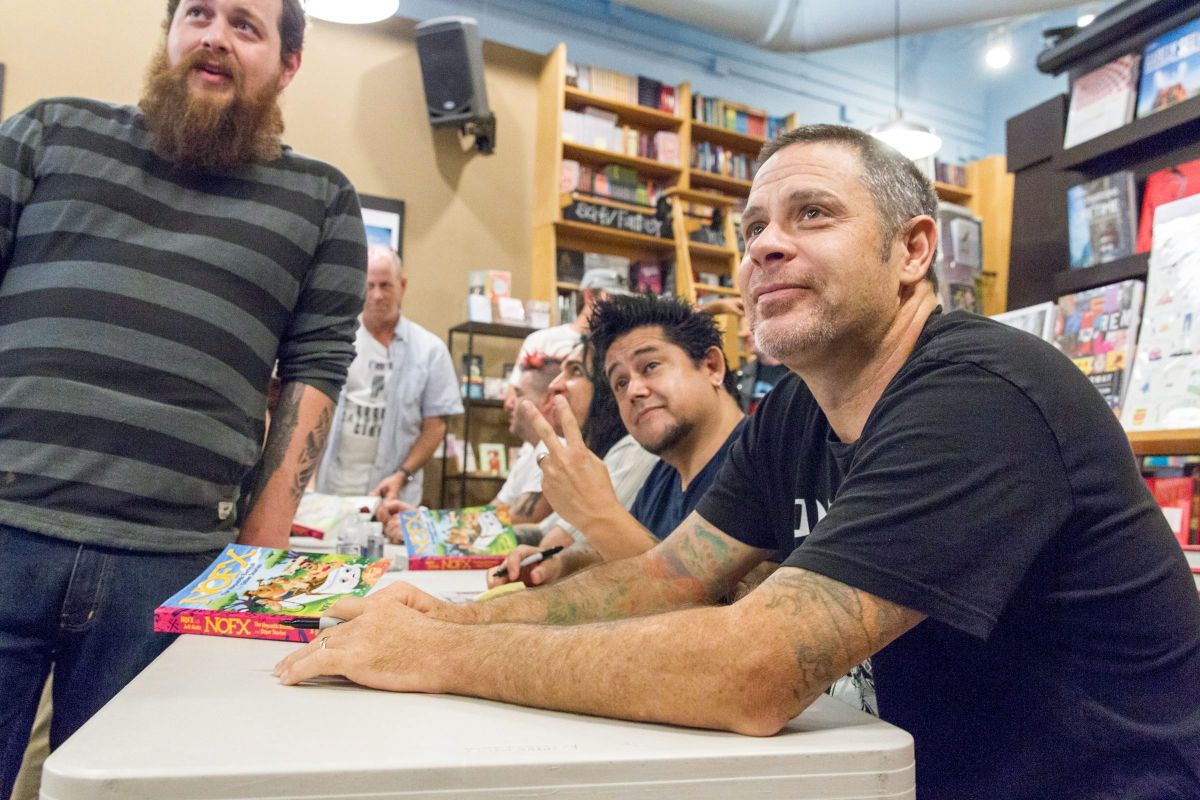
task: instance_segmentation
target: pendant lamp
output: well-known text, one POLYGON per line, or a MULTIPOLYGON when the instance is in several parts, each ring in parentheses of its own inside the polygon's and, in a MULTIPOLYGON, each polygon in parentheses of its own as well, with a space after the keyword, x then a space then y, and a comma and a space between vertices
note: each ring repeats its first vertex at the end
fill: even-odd
POLYGON ((934 155, 941 148, 942 140, 930 127, 905 119, 900 105, 900 0, 895 0, 894 72, 895 100, 895 116, 889 122, 871 127, 868 133, 892 147, 903 155, 914 161, 934 155))
POLYGON ((395 15, 399 11, 400 0, 305 0, 304 7, 307 14, 316 18, 339 23, 363 24, 381 21, 395 15))

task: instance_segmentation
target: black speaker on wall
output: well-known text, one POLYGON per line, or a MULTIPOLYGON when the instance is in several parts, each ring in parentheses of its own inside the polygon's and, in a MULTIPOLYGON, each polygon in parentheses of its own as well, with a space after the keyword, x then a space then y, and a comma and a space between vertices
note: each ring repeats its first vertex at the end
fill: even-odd
POLYGON ((476 20, 468 17, 455 16, 431 19, 416 25, 416 41, 423 82, 427 113, 431 124, 436 127, 452 126, 476 137, 476 146, 481 152, 490 153, 494 147, 495 119, 488 106, 484 76, 482 48, 476 20))

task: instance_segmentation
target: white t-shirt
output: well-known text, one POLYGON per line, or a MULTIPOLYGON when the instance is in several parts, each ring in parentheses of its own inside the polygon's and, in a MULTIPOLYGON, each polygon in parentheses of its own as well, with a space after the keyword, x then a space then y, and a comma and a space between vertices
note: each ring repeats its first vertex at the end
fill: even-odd
POLYGON ((541 492, 543 474, 536 462, 534 445, 527 442, 522 445, 517 460, 511 468, 508 477, 495 498, 496 502, 511 506, 523 495, 532 492, 541 492))
MULTIPOLYGON (((340 444, 330 476, 332 493, 340 495, 363 494, 377 453, 385 408, 385 389, 392 368, 388 348, 376 339, 361 324, 356 335, 356 357, 351 363, 343 390, 343 412, 338 423, 341 427, 340 444)), ((375 486, 366 486, 365 491, 373 490, 375 486)))

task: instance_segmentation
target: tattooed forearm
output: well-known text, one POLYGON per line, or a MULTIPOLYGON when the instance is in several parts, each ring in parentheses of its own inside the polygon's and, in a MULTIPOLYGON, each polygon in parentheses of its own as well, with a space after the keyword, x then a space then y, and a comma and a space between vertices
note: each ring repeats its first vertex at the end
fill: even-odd
POLYGON ((280 397, 272 417, 266 444, 261 457, 261 466, 258 472, 256 483, 252 491, 252 496, 256 499, 262 496, 262 490, 283 465, 288 447, 294 434, 299 418, 299 405, 305 386, 299 383, 288 383, 282 387, 280 397))
POLYGON ((880 649, 924 619, 922 614, 818 574, 794 568, 783 568, 762 584, 763 609, 787 616, 780 625, 801 626, 808 634, 795 650, 798 683, 794 689, 797 697, 823 689, 852 666, 880 649))
POLYGON ((324 450, 327 438, 332 422, 334 408, 330 406, 323 410, 315 426, 307 435, 302 449, 299 456, 295 480, 291 487, 293 496, 297 501, 302 496, 319 463, 324 450))

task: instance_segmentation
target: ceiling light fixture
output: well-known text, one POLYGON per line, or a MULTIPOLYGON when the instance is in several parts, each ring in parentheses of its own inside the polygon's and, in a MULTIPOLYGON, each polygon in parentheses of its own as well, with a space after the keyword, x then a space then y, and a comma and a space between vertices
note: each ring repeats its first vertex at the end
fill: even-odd
POLYGON ((1086 13, 1081 15, 1077 18, 1076 25, 1077 27, 1082 28, 1091 24, 1096 18, 1096 13, 1086 13))
POLYGON ((305 0, 304 7, 307 14, 318 19, 334 22, 352 24, 364 24, 382 21, 395 15, 399 11, 400 0, 305 0))
POLYGON ((913 161, 934 155, 941 148, 942 140, 930 127, 904 119, 900 103, 900 13, 899 0, 895 0, 894 70, 895 98, 895 117, 889 122, 871 127, 868 133, 892 147, 913 161))
POLYGON ((987 66, 993 70, 1002 70, 1012 62, 1013 54, 1012 39, 1006 28, 1002 26, 989 32, 986 43, 984 59, 987 66))

